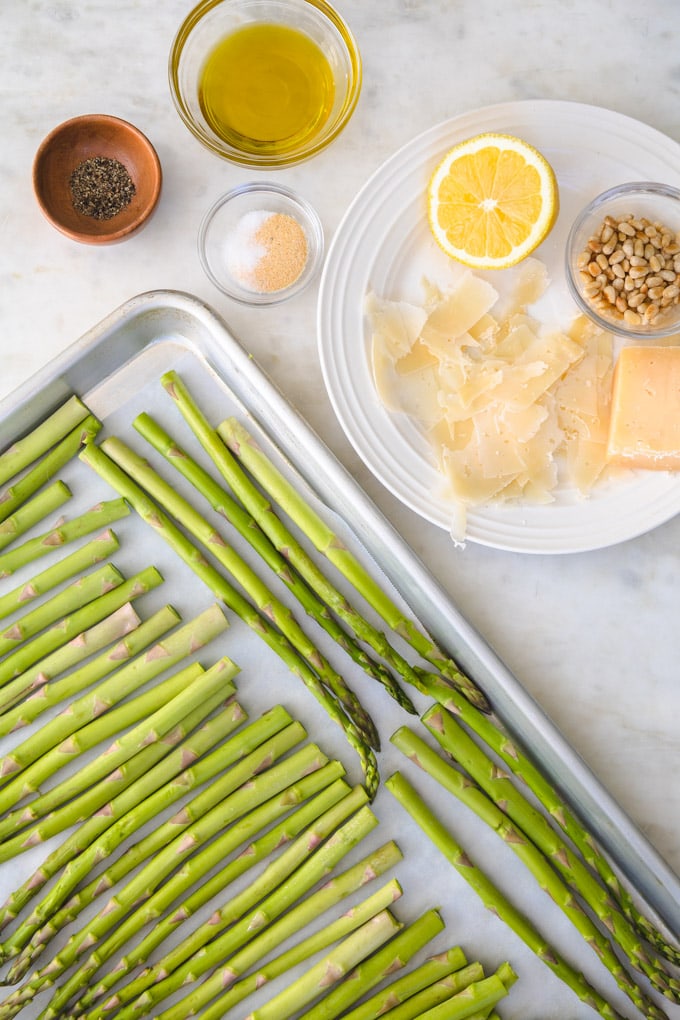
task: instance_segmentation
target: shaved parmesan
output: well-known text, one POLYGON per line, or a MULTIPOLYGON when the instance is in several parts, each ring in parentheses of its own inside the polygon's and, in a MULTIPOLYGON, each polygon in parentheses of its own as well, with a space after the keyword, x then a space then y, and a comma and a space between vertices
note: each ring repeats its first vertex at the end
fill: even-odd
POLYGON ((372 293, 367 297, 366 310, 370 326, 374 380, 380 399, 390 411, 406 414, 423 429, 440 475, 442 488, 451 502, 451 532, 456 541, 464 537, 466 508, 490 502, 546 503, 554 500, 557 487, 565 487, 586 495, 607 470, 606 451, 612 384, 612 338, 579 316, 568 332, 545 332, 528 310, 548 285, 545 266, 531 258, 515 270, 514 286, 502 296, 484 279, 467 270, 447 293, 425 279, 423 305, 385 300, 372 293))

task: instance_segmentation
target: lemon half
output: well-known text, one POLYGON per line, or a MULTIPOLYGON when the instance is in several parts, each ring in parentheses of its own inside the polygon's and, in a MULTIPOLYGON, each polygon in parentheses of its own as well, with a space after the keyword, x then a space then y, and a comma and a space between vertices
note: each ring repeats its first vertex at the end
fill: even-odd
POLYGON ((557 181, 551 166, 538 150, 521 139, 505 134, 483 133, 454 146, 439 164, 430 180, 428 190, 428 212, 430 227, 437 242, 446 253, 465 265, 479 269, 501 269, 514 265, 530 254, 545 238, 555 222, 559 206, 557 181))

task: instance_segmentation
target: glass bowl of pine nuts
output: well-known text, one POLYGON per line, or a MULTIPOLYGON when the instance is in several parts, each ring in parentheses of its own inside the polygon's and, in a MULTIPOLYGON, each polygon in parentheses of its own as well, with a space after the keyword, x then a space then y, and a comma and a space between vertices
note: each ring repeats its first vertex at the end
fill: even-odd
POLYGON ((566 274, 568 287, 580 310, 604 330, 635 340, 658 339, 680 333, 680 190, 666 184, 651 182, 637 182, 619 185, 604 192, 591 201, 575 220, 568 237, 566 253, 566 274))

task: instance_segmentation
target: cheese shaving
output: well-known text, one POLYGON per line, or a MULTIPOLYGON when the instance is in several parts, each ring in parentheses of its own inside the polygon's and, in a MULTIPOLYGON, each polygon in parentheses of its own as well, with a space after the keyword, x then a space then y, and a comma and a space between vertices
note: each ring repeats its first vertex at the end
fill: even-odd
POLYGON ((491 502, 547 503, 553 501, 558 487, 570 488, 584 497, 605 473, 613 365, 613 339, 580 316, 567 332, 546 332, 527 311, 548 285, 544 265, 530 258, 519 268, 513 291, 502 298, 489 282, 467 270, 448 293, 423 280, 423 304, 387 300, 371 292, 365 301, 371 336, 374 382, 381 401, 391 412, 408 414, 425 432, 451 508, 452 538, 463 540, 467 508, 491 502))

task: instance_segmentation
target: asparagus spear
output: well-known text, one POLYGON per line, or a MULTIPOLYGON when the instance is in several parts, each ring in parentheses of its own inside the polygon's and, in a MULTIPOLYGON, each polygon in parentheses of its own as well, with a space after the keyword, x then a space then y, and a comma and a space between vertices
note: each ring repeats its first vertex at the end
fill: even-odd
POLYGON ((679 985, 655 955, 650 955, 642 944, 638 933, 612 901, 608 893, 565 840, 561 839, 540 812, 534 808, 503 772, 491 761, 448 712, 436 705, 423 715, 423 722, 445 750, 457 760, 508 818, 518 826, 560 874, 574 892, 582 898, 599 919, 634 967, 646 974, 652 985, 665 996, 676 1001, 679 985))
POLYGON ((4 520, 12 514, 31 496, 44 485, 70 460, 75 456, 82 445, 92 440, 101 428, 101 424, 93 415, 89 415, 73 429, 38 461, 19 479, 0 493, 0 521, 4 520))
POLYGON ((90 415, 87 408, 75 394, 69 398, 45 419, 0 454, 0 485, 4 484, 21 471, 35 461, 90 415))
POLYGON ((680 951, 668 942, 656 926, 641 912, 592 837, 546 778, 524 753, 519 745, 509 737, 500 725, 477 711, 454 691, 449 690, 432 674, 422 672, 421 677, 427 694, 454 715, 460 717, 484 742, 487 746, 496 752, 509 769, 525 783, 555 822, 571 840, 591 868, 599 875, 626 916, 652 945, 671 962, 680 965, 680 951))
MULTIPOLYGON (((35 759, 28 761, 19 774, 13 774, 0 793, 0 808, 3 816, 0 820, 0 846, 15 831, 24 827, 65 801, 66 795, 57 787, 40 794, 41 789, 47 780, 63 767, 76 759, 81 753, 117 736, 124 729, 142 720, 182 690, 182 686, 189 683, 204 670, 199 664, 195 663, 180 672, 170 676, 161 683, 144 691, 132 700, 116 705, 115 700, 111 700, 111 708, 103 701, 100 713, 96 690, 85 697, 93 706, 92 717, 82 718, 79 709, 72 733, 68 710, 62 712, 25 742, 32 753, 35 747, 35 759), (52 723, 61 722, 62 716, 67 726, 67 736, 53 744, 51 739, 43 748, 41 739, 43 732, 54 732, 52 723), (21 802, 38 794, 25 805, 21 802), (43 802, 52 805, 43 809, 43 802)), ((77 773, 69 778, 68 792, 77 792, 77 773)))
POLYGON ((170 606, 165 606, 143 623, 129 602, 104 620, 85 631, 41 661, 38 670, 20 675, 0 690, 0 704, 3 708, 0 718, 0 736, 13 732, 32 722, 47 710, 64 703, 69 698, 102 679, 156 640, 178 623, 180 615, 170 606), (94 655, 98 650, 102 653, 70 672, 71 667, 94 655))
POLYGON ((623 1020, 615 1010, 586 980, 583 975, 574 968, 552 946, 548 944, 527 918, 523 916, 475 865, 434 813, 402 774, 397 772, 388 778, 385 785, 438 849, 479 896, 486 907, 513 930, 526 945, 565 983, 588 1005, 597 1010, 605 1020, 623 1020))
POLYGON ((88 574, 82 576, 60 592, 25 614, 0 634, 0 656, 7 655, 21 644, 57 622, 69 614, 93 601, 99 596, 117 588, 124 580, 122 575, 113 564, 107 563, 88 574))
POLYGON ((408 682, 418 686, 419 676, 406 659, 392 647, 384 634, 379 631, 354 608, 340 591, 334 587, 290 531, 276 515, 271 504, 253 483, 207 420, 176 373, 172 372, 163 376, 161 381, 187 423, 222 476, 280 553, 286 557, 309 586, 352 631, 358 639, 365 642, 387 661, 408 682))
POLYGON ((0 523, 0 548, 2 550, 68 501, 72 494, 67 485, 62 480, 58 480, 27 501, 12 514, 0 523))
MULTIPOLYGON (((127 873, 162 847, 175 833, 170 825, 135 846, 119 861, 111 861, 103 875, 96 877, 67 902, 64 913, 59 915, 56 911, 100 860, 109 858, 120 844, 147 821, 192 790, 211 779, 262 744, 264 752, 259 761, 269 761, 275 752, 281 753, 301 737, 300 731, 290 733, 291 720, 284 708, 276 707, 240 732, 222 748, 201 760, 192 760, 191 752, 187 755, 182 751, 182 771, 174 780, 163 766, 150 770, 147 776, 117 795, 108 806, 87 822, 49 856, 32 876, 4 903, 0 917, 0 925, 3 929, 60 870, 64 872, 25 924, 27 930, 35 923, 51 918, 54 935, 105 891, 110 888, 127 873), (266 742, 285 729, 289 731, 275 746, 266 742)), ((236 721, 243 719, 243 710, 236 704, 222 712, 227 724, 230 716, 236 721)), ((242 768, 237 774, 232 774, 232 782, 238 786, 244 777, 242 768)), ((36 943, 48 941, 44 930, 36 943)), ((254 756, 247 767, 255 768, 254 756)))
MULTIPOLYGON (((199 762, 170 785, 168 790, 160 790, 140 806, 139 810, 122 818, 103 839, 104 846, 114 849, 140 825, 140 818, 147 820, 168 803, 172 803, 207 779, 213 779, 211 786, 192 800, 185 808, 129 849, 123 856, 112 862, 100 876, 83 888, 79 888, 61 911, 54 915, 36 941, 45 941, 59 930, 63 922, 73 920, 84 908, 126 876, 138 865, 149 860, 171 842, 182 831, 198 820, 222 799, 237 820, 249 809, 243 792, 239 792, 244 783, 244 775, 253 775, 299 742, 301 736, 298 724, 291 723, 247 754, 243 761, 233 765, 226 774, 214 779, 222 769, 224 760, 218 751, 199 762)), ((329 764, 318 769, 319 774, 304 787, 305 791, 321 788, 339 775, 337 765, 329 764)), ((270 786, 280 792, 277 784, 280 777, 278 772, 254 786, 256 797, 267 798, 270 786)), ((75 872, 82 876, 82 862, 78 861, 64 879, 72 890, 71 878, 75 872)), ((243 735, 244 746, 248 747, 256 732, 248 727, 243 735)), ((91 849, 96 861, 101 855, 98 841, 91 849)), ((285 791, 281 798, 287 807, 290 788, 282 787, 285 791)), ((60 884, 54 895, 60 895, 64 887, 60 884)), ((299 759, 292 763, 297 769, 299 759)), ((261 726, 256 735, 260 740, 261 726)), ((295 798, 297 789, 289 795, 295 798)), ((258 721, 268 726, 267 720, 258 721)), ((306 760, 308 752, 301 759, 306 760)))
MULTIPOLYGON (((336 863, 356 845, 377 821, 369 810, 359 811, 330 838, 329 834, 367 799, 365 792, 360 786, 328 810, 238 895, 213 912, 209 921, 200 926, 156 965, 148 969, 132 983, 133 987, 145 989, 144 994, 122 1012, 124 1016, 138 1016, 188 982, 194 980, 238 948, 307 891, 322 877, 328 875, 336 863), (272 887, 276 891, 258 902, 272 887), (315 849, 322 840, 327 840, 319 849, 315 849)), ((137 922, 133 920, 129 926, 125 924, 106 941, 102 943, 54 995, 43 1020, 58 1017, 74 994, 86 986, 103 962, 124 943, 137 922)))
MULTIPOLYGON (((70 704, 68 710, 55 717, 0 760, 0 777, 11 777, 39 759, 43 754, 73 734, 82 726, 164 671, 204 646, 227 628, 227 622, 219 606, 214 604, 191 621, 118 670, 111 676, 70 704)), ((0 812, 10 806, 12 794, 7 795, 8 785, 0 793, 0 812)), ((22 779, 15 776, 14 796, 18 797, 22 779)))
POLYGON ((542 888, 559 907, 612 974, 618 985, 644 1015, 661 1020, 663 1015, 622 965, 608 940, 599 930, 574 897, 572 892, 554 871, 550 863, 520 829, 475 785, 464 775, 446 762, 418 736, 403 726, 391 737, 395 746, 488 824, 523 862, 542 888))
POLYGON ((115 499, 97 504, 81 515, 61 524, 49 531, 27 541, 21 545, 0 554, 0 579, 9 576, 21 568, 62 546, 94 532, 126 516, 130 511, 124 499, 115 499))
POLYGON ((347 937, 320 961, 312 966, 301 976, 267 1002, 249 1013, 246 1020, 287 1020, 341 979, 354 967, 400 930, 401 926, 387 910, 376 915, 359 929, 347 937))
POLYGON ((149 567, 81 608, 74 611, 55 623, 50 628, 14 650, 0 662, 0 685, 4 685, 36 663, 43 657, 79 635, 84 630, 98 622, 123 605, 147 593, 162 583, 163 578, 155 567, 149 567))
POLYGON ((335 1020, 360 998, 388 976, 405 967, 415 954, 444 929, 444 923, 438 911, 430 909, 369 957, 361 961, 355 969, 307 1012, 302 1015, 301 1020, 335 1020))
MULTIPOLYGON (((127 763, 129 785, 82 825, 70 842, 73 853, 56 882, 42 900, 1 947, 3 958, 18 957, 8 975, 12 983, 21 979, 33 961, 65 923, 57 921, 58 909, 82 879, 86 877, 100 860, 107 858, 126 835, 136 830, 142 817, 151 817, 174 801, 195 784, 195 774, 187 766, 187 762, 197 760, 242 724, 245 714, 238 702, 231 698, 213 718, 204 723, 210 702, 199 706, 160 741, 170 749, 154 762, 153 748, 146 748, 127 763), (192 732, 202 722, 201 729, 192 732), (143 804, 142 810, 132 811, 143 804)), ((17 890, 11 901, 14 915, 28 902, 25 894, 22 900, 17 890)), ((47 873, 54 870, 54 854, 49 869, 44 866, 37 872, 37 882, 41 887, 47 879, 47 873)), ((68 852, 62 848, 57 853, 62 860, 68 852)), ((225 750, 225 766, 233 748, 225 750)), ((27 895, 35 895, 34 885, 27 895)))
POLYGON ((503 970, 489 977, 473 983, 440 1004, 436 1005, 420 1014, 421 1020, 461 1020, 472 1017, 492 1008, 507 995, 509 983, 515 980, 515 974, 510 969, 509 982, 508 977, 509 965, 505 964, 503 970))
POLYGON ((317 549, 345 576, 392 630, 397 633, 426 660, 430 662, 474 704, 488 711, 488 702, 475 683, 461 672, 457 665, 408 617, 397 606, 350 550, 277 469, 239 422, 231 417, 218 426, 217 433, 268 494, 309 537, 317 549))
MULTIPOLYGON (((179 1020, 188 1015, 195 1015, 197 1010, 234 983, 239 975, 293 935, 299 932, 347 895, 382 874, 401 858, 395 843, 388 843, 368 855, 344 872, 331 878, 320 888, 303 899, 243 945, 186 997, 159 1015, 159 1020, 179 1020)), ((384 887, 379 906, 384 909, 392 904, 401 894, 401 887, 394 881, 384 887)), ((208 946, 207 953, 217 956, 216 947, 208 946)))
POLYGON ((375 726, 356 696, 299 625, 290 609, 275 596, 259 576, 207 521, 168 483, 155 472, 146 460, 136 454, 117 438, 113 437, 102 444, 102 448, 121 469, 136 480, 139 485, 204 547, 230 574, 243 589, 264 617, 268 617, 288 640, 328 689, 333 692, 366 741, 374 748, 379 747, 379 738, 375 726))
MULTIPOLYGON (((142 925, 161 916, 161 912, 194 884, 194 891, 171 912, 157 922, 149 933, 78 999, 75 1012, 81 1014, 135 967, 146 963, 155 949, 202 906, 243 874, 265 859, 276 849, 287 844, 309 826, 327 809, 349 793, 349 788, 343 779, 332 777, 342 770, 339 762, 332 762, 247 814, 186 863, 151 898, 141 912, 142 925), (239 853, 207 881, 202 881, 204 876, 238 847, 243 847, 239 853), (290 814, 252 842, 244 846, 248 839, 260 832, 292 807, 290 814), (327 784, 317 792, 320 780, 327 784)), ((121 1006, 121 999, 115 994, 98 1007, 102 1015, 121 1006)))
MULTIPOLYGON (((169 843, 127 883, 119 897, 113 897, 83 930, 75 934, 44 968, 35 972, 29 980, 5 1000, 0 1016, 20 1008, 40 991, 53 985, 86 948, 92 948, 127 912, 131 905, 151 895, 166 876, 199 846, 218 832, 234 818, 242 816, 246 811, 306 773, 325 764, 327 760, 316 746, 308 745, 288 759, 257 776, 212 808, 199 815, 205 809, 206 801, 214 803, 215 791, 221 788, 220 781, 215 782, 175 817, 173 827, 176 837, 169 843), (190 817, 198 817, 197 821, 189 824, 190 817)), ((159 839, 158 831, 144 841, 148 846, 159 839)))
POLYGON ((382 684, 405 710, 413 715, 416 711, 410 699, 384 665, 369 656, 350 633, 341 626, 325 605, 294 570, 288 559, 275 547, 251 515, 238 503, 147 413, 142 413, 132 422, 135 429, 175 468, 179 471, 224 519, 229 521, 250 544, 304 608, 351 658, 370 676, 382 684))
POLYGON ((371 1020, 389 1012, 392 1020, 411 1020, 422 1012, 422 1007, 427 1008, 446 998, 484 976, 483 967, 478 961, 468 964, 461 947, 453 947, 447 951, 430 958, 418 967, 387 985, 345 1014, 345 1020, 371 1020))
MULTIPOLYGON (((214 678, 217 666, 224 672, 231 672, 230 664, 221 660, 211 670, 205 671, 195 662, 155 687, 109 713, 116 716, 115 722, 128 721, 138 724, 119 737, 97 757, 26 805, 11 812, 2 821, 2 841, 0 845, 0 860, 7 860, 73 824, 84 820, 106 803, 112 794, 127 783, 128 773, 120 767, 148 743, 156 742, 181 721, 182 700, 193 696, 196 689, 208 688, 202 693, 216 707, 223 696, 223 689, 215 689, 213 685, 223 683, 222 677, 214 678), (99 783, 106 775, 108 783, 99 783)), ((82 731, 83 736, 70 737, 66 748, 87 749, 96 737, 111 735, 102 724, 105 720, 96 720, 82 731)), ((60 768, 61 762, 53 763, 54 752, 50 752, 45 770, 60 768)), ((42 763, 40 759, 31 771, 42 763)))
POLYGON ((118 540, 113 531, 107 529, 98 536, 35 576, 28 582, 20 584, 11 591, 0 595, 0 619, 4 619, 34 600, 90 567, 106 559, 119 548, 118 540))
MULTIPOLYGON (((359 928, 386 908, 401 895, 401 888, 394 878, 374 894, 321 929, 316 931, 275 958, 266 962, 255 971, 233 984, 201 1014, 201 1020, 223 1020, 233 1007, 270 981, 286 973, 315 954, 323 951, 359 928)), ((229 970, 236 969, 240 954, 236 954, 228 963, 229 970)), ((254 947, 267 933, 255 937, 250 945, 254 947)), ((91 1014, 84 1020, 100 1020, 91 1014)))
POLYGON ((349 742, 359 756, 364 773, 367 790, 373 797, 379 782, 378 766, 373 752, 336 700, 321 684, 318 677, 297 654, 281 634, 239 594, 220 573, 207 563, 200 553, 162 510, 153 503, 136 483, 117 467, 100 448, 91 443, 82 451, 81 459, 91 467, 115 489, 126 498, 143 520, 156 530, 218 598, 231 608, 281 657, 294 675, 298 676, 323 706, 331 718, 342 727, 349 742))

